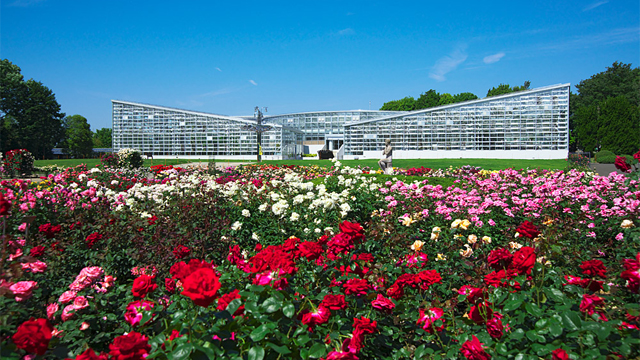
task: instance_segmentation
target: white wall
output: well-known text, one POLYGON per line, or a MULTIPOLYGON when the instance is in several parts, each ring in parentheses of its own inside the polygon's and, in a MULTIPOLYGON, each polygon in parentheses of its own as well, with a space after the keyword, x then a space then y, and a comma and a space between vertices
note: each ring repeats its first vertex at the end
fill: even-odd
MULTIPOLYGON (((393 149, 393 159, 443 159, 466 158, 506 159, 566 159, 568 154, 567 150, 482 150, 468 151, 452 150, 448 151, 444 150, 440 151, 403 151, 393 149)), ((382 151, 366 151, 361 155, 344 155, 344 160, 351 160, 357 157, 360 159, 378 159, 382 158, 382 151)))

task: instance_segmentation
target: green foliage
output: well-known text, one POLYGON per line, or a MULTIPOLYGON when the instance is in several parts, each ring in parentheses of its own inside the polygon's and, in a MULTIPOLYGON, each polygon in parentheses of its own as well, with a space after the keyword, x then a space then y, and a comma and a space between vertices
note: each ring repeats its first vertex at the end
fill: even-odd
POLYGON ((142 167, 144 163, 140 151, 133 149, 126 148, 121 150, 117 153, 118 161, 118 166, 124 168, 136 169, 142 167))
POLYGON ((444 93, 442 94, 441 94, 439 102, 438 101, 438 106, 440 106, 454 103, 455 101, 455 97, 448 93, 444 93))
POLYGON ((112 129, 110 128, 97 129, 93 136, 93 147, 98 148, 112 148, 112 129))
POLYGON ((0 143, 4 152, 12 148, 26 148, 38 158, 50 156, 52 148, 64 138, 64 130, 62 120, 64 116, 53 92, 41 83, 31 79, 25 82, 20 72, 20 68, 6 59, 0 61, 0 114, 0 143))
POLYGON ((63 147, 64 151, 68 153, 75 158, 82 158, 91 157, 93 152, 93 134, 91 131, 90 126, 87 122, 87 119, 80 115, 74 115, 70 116, 66 116, 64 120, 66 132, 66 136, 63 147))
POLYGON ((412 97, 406 97, 399 100, 390 101, 384 104, 380 110, 395 111, 411 111, 415 109, 416 104, 416 100, 412 97))
POLYGON ((603 150, 596 153, 595 152, 594 158, 596 162, 601 163, 613 164, 615 161, 615 157, 616 157, 615 153, 612 152, 608 150, 603 150))
POLYGON ((416 109, 422 109, 434 107, 438 106, 440 99, 440 94, 435 91, 435 90, 431 89, 425 93, 421 94, 416 103, 416 109))
POLYGON ((454 95, 447 93, 440 94, 433 89, 431 89, 425 93, 422 93, 419 98, 414 100, 413 97, 406 97, 400 100, 393 100, 385 103, 379 110, 404 111, 418 110, 435 107, 449 104, 478 99, 478 97, 472 93, 466 92, 454 95))
POLYGON ((530 86, 530 81, 525 81, 523 85, 521 86, 510 87, 510 85, 508 84, 501 84, 497 87, 494 87, 487 92, 487 97, 501 95, 519 91, 528 90, 530 86))
POLYGON ((456 94, 454 97, 454 103, 462 102, 467 101, 479 99, 477 98, 479 97, 474 94, 469 92, 464 92, 462 93, 456 94))
POLYGON ((570 101, 570 126, 572 145, 586 151, 594 151, 605 149, 618 153, 635 153, 640 142, 640 123, 639 115, 640 101, 640 68, 631 68, 631 64, 615 62, 605 71, 594 75, 590 78, 582 81, 577 85, 578 94, 571 94, 570 101))

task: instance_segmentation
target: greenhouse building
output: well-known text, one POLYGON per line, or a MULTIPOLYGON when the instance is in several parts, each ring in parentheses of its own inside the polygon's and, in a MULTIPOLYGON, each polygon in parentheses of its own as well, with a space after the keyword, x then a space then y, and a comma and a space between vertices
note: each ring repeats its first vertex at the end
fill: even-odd
POLYGON ((263 159, 288 159, 323 150, 331 150, 340 159, 361 159, 380 158, 385 139, 391 139, 394 158, 503 158, 526 159, 565 159, 568 152, 568 121, 570 84, 562 84, 409 112, 360 110, 338 111, 322 111, 266 116, 261 120, 268 130, 262 134, 260 147, 255 129, 258 120, 249 116, 227 116, 117 100, 112 100, 113 112, 113 146, 116 151, 122 148, 133 148, 157 158, 208 158, 253 160, 260 151, 263 159))

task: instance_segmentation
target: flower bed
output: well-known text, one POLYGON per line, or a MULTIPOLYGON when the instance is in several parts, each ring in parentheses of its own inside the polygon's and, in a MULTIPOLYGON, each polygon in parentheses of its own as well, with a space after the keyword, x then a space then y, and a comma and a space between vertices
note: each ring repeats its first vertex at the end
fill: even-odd
MULTIPOLYGON (((443 172, 455 185, 444 187, 428 176, 408 183, 397 180, 385 181, 336 164, 332 169, 255 165, 228 170, 220 177, 194 170, 162 167, 132 170, 76 167, 51 175, 38 184, 16 180, 0 182, 0 211, 5 229, 0 286, 0 358, 14 359, 30 354, 54 358, 180 358, 295 359, 506 358, 539 359, 634 357, 640 352, 640 295, 640 185, 622 175, 599 177, 581 172, 487 171, 471 168, 443 172)), ((424 169, 416 169, 411 175, 430 174, 424 169)))

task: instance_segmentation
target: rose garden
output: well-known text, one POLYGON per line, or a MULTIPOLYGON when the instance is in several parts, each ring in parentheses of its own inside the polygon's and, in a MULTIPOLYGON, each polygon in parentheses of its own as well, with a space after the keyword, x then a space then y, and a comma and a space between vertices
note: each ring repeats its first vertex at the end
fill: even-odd
POLYGON ((91 169, 81 166, 51 173, 39 182, 15 179, 0 182, 0 214, 3 242, 0 270, 0 358, 5 359, 212 359, 622 359, 640 357, 640 184, 637 170, 621 160, 615 164, 628 173, 599 176, 587 171, 498 170, 488 171, 470 167, 445 170, 407 169, 390 176, 370 174, 369 169, 351 168, 336 162, 332 168, 262 165, 247 165, 218 172, 160 166, 139 169, 112 157, 108 163, 91 169))

